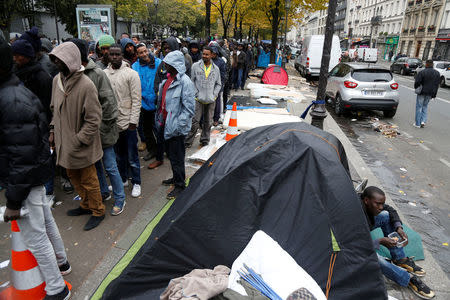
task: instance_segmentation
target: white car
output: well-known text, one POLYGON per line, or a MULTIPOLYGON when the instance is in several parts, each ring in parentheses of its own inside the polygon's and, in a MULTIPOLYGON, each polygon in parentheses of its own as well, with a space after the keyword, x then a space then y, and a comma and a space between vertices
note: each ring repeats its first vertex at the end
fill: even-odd
MULTIPOLYGON (((446 85, 450 85, 450 71, 448 70, 450 67, 450 62, 444 61, 434 61, 433 64, 434 69, 438 71, 441 75, 441 79, 440 83, 441 87, 445 87, 446 85)), ((426 67, 424 66, 420 67, 418 67, 415 71, 414 76, 415 76, 426 67)))

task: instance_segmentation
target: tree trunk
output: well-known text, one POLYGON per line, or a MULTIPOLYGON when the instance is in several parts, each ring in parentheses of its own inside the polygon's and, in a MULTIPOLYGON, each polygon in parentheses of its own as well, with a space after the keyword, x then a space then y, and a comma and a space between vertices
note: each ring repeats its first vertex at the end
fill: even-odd
POLYGON ((206 12, 205 21, 205 37, 208 41, 209 43, 210 35, 210 29, 211 21, 210 23, 211 13, 211 0, 206 0, 205 3, 206 12))
POLYGON ((274 7, 271 11, 272 17, 272 41, 271 45, 270 62, 272 64, 274 64, 276 59, 276 54, 277 38, 278 34, 279 18, 280 8, 279 10, 280 4, 280 0, 276 0, 275 5, 275 9, 274 7))
POLYGON ((234 39, 237 39, 237 10, 235 13, 234 28, 234 39))
POLYGON ((224 33, 223 35, 223 39, 227 39, 228 31, 229 26, 224 24, 223 27, 224 33))
POLYGON ((241 16, 240 18, 239 25, 239 38, 241 42, 243 38, 242 29, 242 25, 243 21, 241 16))

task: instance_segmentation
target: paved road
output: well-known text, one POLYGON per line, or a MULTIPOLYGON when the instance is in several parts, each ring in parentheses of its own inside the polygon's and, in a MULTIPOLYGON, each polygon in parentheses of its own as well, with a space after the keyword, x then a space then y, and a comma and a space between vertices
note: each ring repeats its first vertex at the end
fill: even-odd
POLYGON ((448 198, 450 191, 450 140, 449 136, 450 118, 450 88, 440 88, 437 98, 430 103, 429 108, 428 123, 426 128, 420 129, 413 127, 416 97, 413 87, 413 76, 403 76, 395 74, 394 78, 399 83, 400 101, 396 116, 391 119, 384 119, 379 112, 367 112, 344 117, 338 117, 331 113, 350 138, 368 164, 382 182, 384 188, 407 217, 408 221, 421 235, 425 245, 442 266, 443 270, 450 276, 450 250, 448 244, 450 240, 450 205, 448 198), (383 122, 394 124, 400 128, 401 136, 389 139, 371 129, 370 120, 376 116, 383 122))

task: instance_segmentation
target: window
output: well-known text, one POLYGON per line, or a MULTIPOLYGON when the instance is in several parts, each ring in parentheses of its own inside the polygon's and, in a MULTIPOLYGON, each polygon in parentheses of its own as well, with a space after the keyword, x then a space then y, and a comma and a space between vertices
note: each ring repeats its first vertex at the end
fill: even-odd
POLYGON ((394 78, 389 70, 379 69, 361 69, 359 70, 354 70, 352 74, 352 76, 355 80, 365 82, 388 82, 392 80, 394 78))
POLYGON ((336 75, 338 77, 343 77, 349 73, 351 69, 348 65, 344 64, 343 63, 337 72, 336 75))
POLYGON ((337 74, 341 65, 338 65, 332 69, 329 74, 329 76, 337 76, 337 74))

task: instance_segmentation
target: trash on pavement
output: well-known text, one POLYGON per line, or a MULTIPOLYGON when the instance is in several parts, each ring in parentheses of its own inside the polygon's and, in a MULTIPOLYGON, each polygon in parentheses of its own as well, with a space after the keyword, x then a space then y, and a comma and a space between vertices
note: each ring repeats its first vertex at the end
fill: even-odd
POLYGON ((408 202, 409 205, 416 207, 418 205, 414 202, 408 202))
POLYGON ((262 104, 271 105, 277 105, 278 103, 278 102, 272 99, 266 98, 259 98, 257 101, 262 104))
POLYGON ((7 260, 0 263, 0 269, 7 267, 9 264, 10 260, 7 260))
POLYGON ((202 163, 206 161, 221 147, 226 143, 225 138, 224 139, 225 135, 224 132, 220 132, 217 130, 215 130, 211 132, 210 143, 206 146, 203 147, 188 157, 188 160, 193 162, 197 161, 202 162, 202 163))
POLYGON ((406 173, 407 171, 407 169, 405 168, 400 168, 401 171, 406 173))
POLYGON ((271 85, 267 84, 249 83, 247 86, 248 89, 250 89, 250 96, 256 99, 266 97, 276 100, 286 100, 284 101, 290 100, 296 103, 307 102, 306 98, 297 88, 289 86, 271 85))
POLYGON ((397 125, 392 125, 381 121, 377 118, 372 118, 369 122, 374 130, 378 132, 380 132, 385 136, 389 138, 391 138, 395 137, 400 134, 399 130, 397 125))

